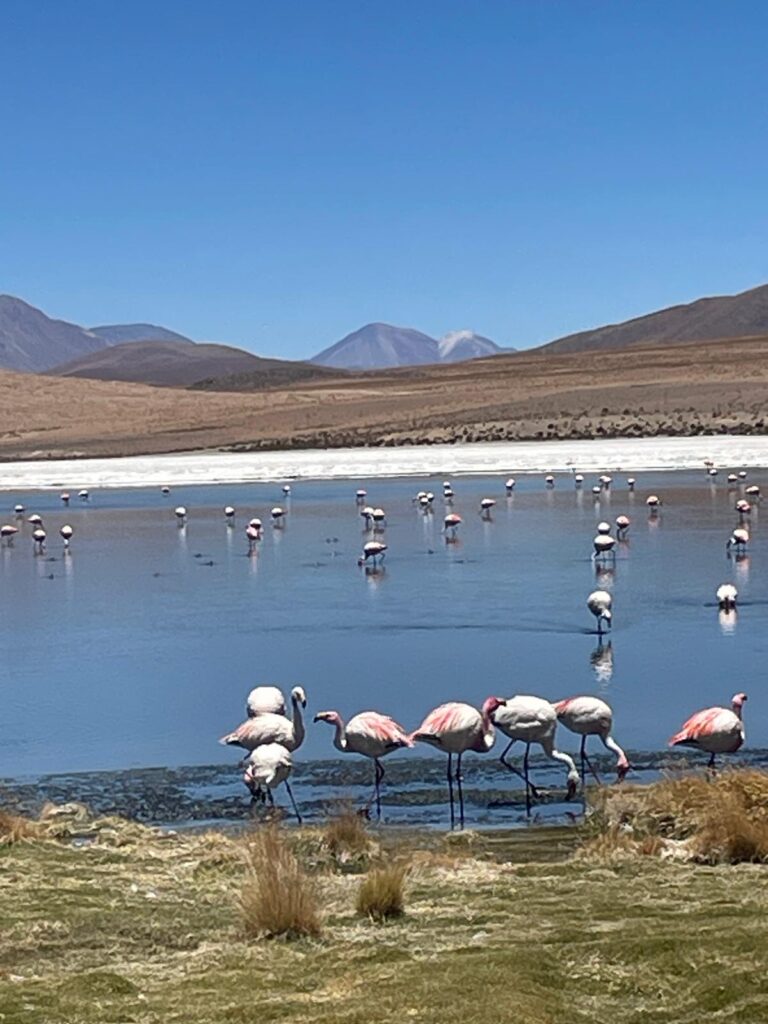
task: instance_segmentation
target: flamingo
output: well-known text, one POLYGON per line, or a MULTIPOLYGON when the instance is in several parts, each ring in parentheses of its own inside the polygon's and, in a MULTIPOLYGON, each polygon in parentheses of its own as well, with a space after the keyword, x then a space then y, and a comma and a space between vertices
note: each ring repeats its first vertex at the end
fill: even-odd
POLYGON ((495 499, 486 497, 481 499, 480 508, 481 516, 490 521, 492 510, 496 503, 495 499))
POLYGON ((373 509, 372 518, 374 526, 374 530, 381 531, 386 527, 386 516, 385 512, 382 508, 378 507, 373 509))
POLYGON ((23 517, 25 510, 25 506, 21 504, 15 504, 14 510, 16 517, 19 518, 23 517))
POLYGON ((356 492, 356 505, 362 505, 367 495, 367 491, 364 489, 358 489, 356 492))
POLYGON ((282 493, 287 497, 291 494, 291 489, 290 485, 286 484, 282 486, 282 493))
POLYGON ((164 495, 169 495, 171 491, 170 487, 166 485, 162 485, 164 486, 161 486, 161 493, 164 495))
POLYGON ((268 743, 254 749, 245 760, 245 773, 242 779, 252 794, 252 802, 261 797, 262 802, 268 798, 271 808, 275 806, 272 790, 282 783, 285 787, 290 799, 298 824, 303 824, 288 779, 292 770, 292 759, 290 751, 280 743, 268 743))
POLYGON ((254 717, 259 714, 268 713, 286 716, 286 706, 283 692, 277 686, 262 685, 252 689, 247 696, 246 709, 248 717, 254 717))
POLYGON ((746 693, 738 693, 733 696, 731 703, 732 709, 721 707, 711 707, 697 712, 686 721, 679 732, 670 738, 668 746, 688 746, 710 753, 708 768, 714 771, 716 754, 731 753, 738 751, 745 741, 745 732, 742 717, 743 704, 747 699, 746 693))
POLYGON ((450 805, 451 829, 455 824, 453 781, 457 783, 459 802, 459 826, 464 827, 464 806, 461 771, 461 758, 467 750, 486 754, 492 747, 495 740, 495 731, 491 715, 495 710, 505 704, 504 698, 492 696, 485 700, 480 711, 471 705, 461 702, 450 702, 441 705, 430 712, 419 727, 410 736, 411 740, 430 744, 448 755, 447 772, 450 805), (458 755, 455 776, 452 770, 453 754, 458 755))
POLYGON ((278 528, 282 528, 284 520, 285 513, 283 508, 279 506, 276 506, 271 509, 271 515, 273 527, 278 528))
POLYGON ((735 608, 738 594, 737 588, 732 584, 725 583, 718 587, 716 594, 719 608, 727 611, 735 608))
POLYGON ((727 477, 727 482, 730 484, 736 484, 738 481, 738 477, 735 473, 730 473, 727 477))
POLYGON ((46 533, 44 529, 39 527, 34 530, 32 535, 34 544, 34 547, 37 554, 41 554, 45 551, 46 533))
POLYGON ((248 553, 253 554, 256 550, 256 546, 261 537, 261 533, 259 529, 250 524, 246 528, 245 532, 248 540, 248 553))
POLYGON ((178 506, 174 511, 177 520, 177 524, 180 528, 186 525, 187 509, 183 506, 178 506))
POLYGON ((234 507, 230 506, 226 506, 224 509, 224 513, 227 525, 231 527, 234 526, 235 511, 234 507))
POLYGON ((505 489, 508 497, 510 496, 514 490, 516 482, 515 478, 511 477, 506 480, 505 485, 505 489))
POLYGON ((662 504, 660 499, 657 495, 653 494, 646 497, 646 504, 651 511, 655 511, 662 504))
POLYGON ((447 505, 451 505, 455 496, 454 492, 452 488, 447 488, 449 489, 444 489, 443 495, 445 504, 447 505))
POLYGON ((759 498, 760 494, 760 490, 759 486, 755 485, 751 485, 745 488, 745 494, 751 497, 759 498))
POLYGON ((595 497, 596 503, 602 493, 602 488, 598 483, 592 487, 592 493, 595 497))
POLYGON ((12 546, 14 536, 19 532, 17 527, 9 524, 0 526, 0 540, 4 540, 9 548, 12 546))
POLYGON ((225 745, 239 746, 249 751, 269 743, 279 743, 291 752, 297 750, 304 740, 305 732, 302 710, 306 705, 306 696, 302 687, 297 686, 291 690, 292 719, 288 719, 284 715, 272 713, 261 713, 249 718, 235 730, 221 738, 220 742, 225 745))
POLYGON ((567 800, 574 798, 580 775, 571 756, 555 749, 554 740, 557 723, 557 715, 551 702, 532 695, 517 695, 507 699, 505 704, 494 711, 492 717, 494 724, 510 741, 500 757, 501 764, 524 779, 526 787, 526 812, 530 816, 531 798, 538 799, 538 791, 530 781, 529 766, 530 744, 535 743, 541 746, 548 758, 563 762, 568 768, 568 779, 567 800), (507 756, 516 740, 526 743, 522 772, 507 761, 507 756))
POLYGON ((738 472, 738 478, 741 480, 745 480, 747 477, 747 472, 744 470, 742 470, 738 472))
POLYGON ((741 522, 743 522, 745 517, 751 513, 751 504, 745 499, 739 499, 735 505, 735 509, 738 513, 741 522))
POLYGON ((612 482, 612 477, 609 475, 602 475, 598 478, 601 484, 606 490, 610 489, 612 482))
POLYGON ((575 486, 578 490, 582 487, 584 480, 584 476, 581 474, 575 474, 574 479, 575 486))
POLYGON ((555 479, 553 475, 550 474, 545 477, 546 486, 550 488, 554 487, 555 483, 555 479))
POLYGON ((588 735, 597 735, 605 747, 617 755, 617 773, 618 781, 622 781, 630 767, 628 760, 624 752, 611 735, 613 712, 609 705, 599 698, 588 696, 577 696, 554 703, 554 707, 559 721, 569 730, 582 736, 580 753, 582 784, 585 778, 585 765, 589 767, 595 778, 599 779, 586 754, 586 743, 588 735))
POLYGON ((358 566, 364 566, 370 558, 375 568, 379 563, 383 563, 387 549, 387 544, 380 541, 370 541, 364 544, 362 553, 358 560, 358 566))
POLYGON ((370 506, 366 506, 361 509, 360 515, 364 520, 364 525, 366 530, 371 530, 373 523, 373 515, 374 509, 370 506))
POLYGON ((619 515, 615 520, 617 531, 617 535, 620 540, 625 538, 630 526, 630 520, 628 516, 624 515, 619 515))
POLYGON ((456 513, 450 513, 444 517, 444 530, 447 540, 456 540, 458 528, 461 524, 462 520, 461 516, 456 513))
POLYGON ((712 483, 714 483, 716 478, 718 474, 718 470, 713 467, 708 470, 708 475, 712 483))
POLYGON ((634 477, 629 477, 627 480, 628 489, 631 491, 634 491, 636 480, 634 477))
POLYGON ((597 621, 598 635, 602 635, 603 629, 603 621, 607 622, 607 627, 610 628, 612 617, 612 597, 610 593, 604 590, 595 590, 587 597, 587 606, 589 610, 595 617, 597 621))
POLYGON ((90 492, 86 489, 82 489, 78 492, 78 496, 82 501, 87 502, 90 497, 90 492))
POLYGON ((391 718, 376 711, 366 711, 353 716, 346 725, 337 711, 322 711, 315 715, 314 722, 324 721, 335 726, 334 745, 340 752, 361 754, 373 760, 375 772, 374 785, 374 795, 377 818, 381 818, 380 786, 385 773, 379 759, 396 750, 413 746, 413 742, 398 723, 391 718))
POLYGON ((608 556, 615 558, 615 553, 614 548, 616 543, 615 538, 607 534, 599 533, 593 540, 593 549, 592 561, 608 556))
POLYGON ((70 494, 67 492, 62 492, 60 495, 60 499, 65 506, 68 506, 70 501, 70 494))
POLYGON ((249 522, 248 526, 251 527, 260 533, 262 529, 262 521, 258 518, 252 518, 249 522))
POLYGON ((749 534, 747 530, 743 528, 735 528, 726 545, 727 552, 732 546, 736 548, 737 553, 743 553, 749 541, 749 534))
POLYGON ((599 534, 606 535, 610 534, 611 527, 610 524, 604 521, 602 521, 597 524, 597 533, 599 534))
POLYGON ((59 532, 63 540, 65 551, 69 549, 71 539, 73 535, 74 531, 72 526, 68 524, 61 525, 59 532))
POLYGON ((27 522, 34 526, 42 526, 43 522, 42 517, 38 514, 33 514, 28 517, 27 522))

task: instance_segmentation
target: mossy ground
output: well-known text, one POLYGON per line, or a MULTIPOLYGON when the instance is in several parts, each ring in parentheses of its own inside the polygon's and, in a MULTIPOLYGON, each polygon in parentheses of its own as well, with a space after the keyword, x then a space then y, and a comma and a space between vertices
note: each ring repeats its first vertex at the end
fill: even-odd
POLYGON ((24 840, 0 847, 0 1023, 5 1024, 154 1024, 273 1021, 352 1024, 409 1020, 447 1024, 506 1021, 524 1024, 665 1024, 707 1021, 763 1024, 768 1018, 768 868, 758 865, 710 866, 638 856, 603 860, 572 856, 579 839, 577 828, 446 836, 374 829, 371 856, 406 857, 410 862, 404 916, 380 926, 356 915, 355 903, 362 876, 327 852, 319 829, 285 832, 316 884, 325 910, 320 939, 256 941, 245 936, 239 901, 247 866, 247 836, 199 835, 162 836, 136 826, 112 822, 89 831, 89 841, 81 846, 74 835, 24 840))

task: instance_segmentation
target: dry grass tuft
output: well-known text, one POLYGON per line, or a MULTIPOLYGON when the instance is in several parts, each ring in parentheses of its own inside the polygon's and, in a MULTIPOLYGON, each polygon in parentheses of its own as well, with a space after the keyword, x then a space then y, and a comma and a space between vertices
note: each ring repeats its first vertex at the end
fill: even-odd
POLYGON ((356 902, 357 913, 379 923, 403 915, 405 902, 405 883, 408 872, 408 866, 402 863, 391 863, 374 867, 369 870, 358 891, 356 902))
POLYGON ((22 816, 0 808, 0 845, 11 845, 26 840, 36 838, 39 834, 39 827, 37 823, 22 816))
POLYGON ((310 880, 303 870, 277 826, 270 826, 256 834, 249 842, 246 880, 241 893, 240 902, 246 934, 252 937, 284 937, 290 939, 319 936, 321 930, 321 921, 316 893, 310 880))
POLYGON ((342 865, 366 862, 372 850, 373 844, 363 819, 349 807, 332 818, 325 827, 323 836, 325 845, 336 862, 342 865))
POLYGON ((695 860, 712 863, 768 862, 768 773, 750 769, 726 771, 715 777, 692 775, 667 778, 650 786, 619 788, 601 791, 594 800, 591 821, 592 835, 584 844, 580 855, 604 857, 611 848, 615 853, 659 855, 671 850, 695 860))

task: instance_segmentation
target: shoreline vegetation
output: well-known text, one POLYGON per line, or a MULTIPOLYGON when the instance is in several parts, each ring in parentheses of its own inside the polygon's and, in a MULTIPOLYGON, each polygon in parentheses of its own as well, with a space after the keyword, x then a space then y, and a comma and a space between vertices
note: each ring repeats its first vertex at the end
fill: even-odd
POLYGON ((97 457, 222 449, 245 452, 268 452, 328 448, 452 444, 505 440, 511 441, 598 438, 677 437, 767 434, 765 394, 768 383, 768 337, 711 342, 646 345, 621 350, 557 354, 522 352, 456 364, 376 371, 285 386, 235 391, 203 391, 0 371, 0 458, 17 460, 97 457))
POLYGON ((712 779, 701 773, 675 775, 648 786, 612 786, 598 791, 582 826, 456 833, 368 826, 347 809, 317 827, 285 828, 275 821, 240 833, 167 833, 118 818, 94 819, 82 805, 48 806, 34 821, 0 809, 0 1013, 5 1024, 217 1023, 284 1020, 304 1024, 412 1020, 426 1022, 524 1021, 528 1024, 587 1024, 716 1021, 764 1022, 768 980, 761 966, 765 915, 768 910, 768 774, 752 769, 731 769, 712 779))

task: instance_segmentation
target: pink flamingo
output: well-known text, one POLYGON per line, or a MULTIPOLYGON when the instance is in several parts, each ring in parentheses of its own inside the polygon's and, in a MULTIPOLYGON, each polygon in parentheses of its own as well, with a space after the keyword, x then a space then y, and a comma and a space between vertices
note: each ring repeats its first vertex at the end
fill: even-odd
POLYGON ((714 770, 716 754, 731 753, 738 751, 745 741, 745 732, 742 717, 742 708, 748 696, 743 692, 734 694, 731 703, 732 709, 721 707, 711 707, 697 712, 686 721, 679 732, 670 738, 669 746, 688 746, 710 753, 708 768, 714 770))
POLYGON ((346 726, 338 711, 322 711, 315 715, 314 722, 325 721, 335 726, 334 745, 339 751, 360 754, 373 759, 375 771, 374 790, 377 818, 381 817, 380 787, 385 773, 379 759, 394 751, 406 747, 410 747, 414 744, 400 725, 390 717, 374 711, 361 712, 350 719, 346 726))
POLYGON ((493 712, 507 702, 502 698, 490 696, 484 702, 480 711, 471 705, 461 702, 448 702, 432 710, 417 729, 410 736, 411 740, 430 744, 448 755, 447 774, 452 829, 455 823, 453 780, 457 783, 459 802, 459 826, 464 827, 464 806, 461 770, 461 758, 465 752, 487 753, 493 746, 495 739, 495 731, 492 718, 493 712), (458 755, 455 776, 452 770, 453 754, 458 755))
POLYGON ((588 735, 597 735, 605 747, 617 755, 617 771, 618 781, 622 781, 630 767, 628 760, 624 752, 611 735, 613 716, 612 710, 606 702, 598 698, 590 696, 578 696, 555 702, 554 707, 559 721, 569 730, 582 736, 580 753, 582 784, 585 778, 585 766, 588 766, 598 783, 599 778, 586 754, 586 743, 588 735))
POLYGON ((268 743, 253 750, 246 759, 243 780, 252 795, 252 804, 259 798, 263 802, 268 798, 271 808, 275 806, 272 790, 282 782, 285 786, 299 825, 302 820, 288 780, 292 770, 292 759, 290 751, 279 743, 268 743))
POLYGON ((270 685, 261 685, 252 689, 247 696, 246 709, 248 718, 265 713, 281 715, 285 717, 286 713, 286 708, 284 695, 278 687, 270 685))

